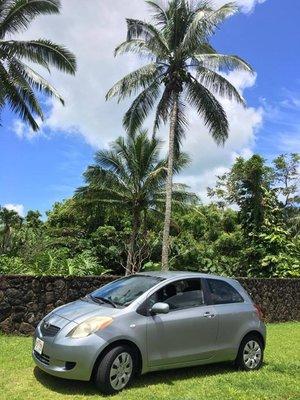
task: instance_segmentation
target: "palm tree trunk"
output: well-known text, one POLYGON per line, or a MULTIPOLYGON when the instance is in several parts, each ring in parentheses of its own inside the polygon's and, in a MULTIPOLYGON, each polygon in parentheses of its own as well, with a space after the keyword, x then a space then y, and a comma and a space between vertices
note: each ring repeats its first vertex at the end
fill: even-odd
POLYGON ((125 276, 135 273, 135 262, 134 258, 135 254, 136 243, 140 227, 140 211, 138 208, 134 208, 133 211, 133 216, 132 231, 129 244, 129 248, 127 258, 125 276))
POLYGON ((169 140, 169 144, 168 165, 167 170, 166 191, 166 195, 165 214, 163 234, 162 253, 162 270, 168 270, 169 268, 168 264, 169 250, 169 237, 171 217, 172 197, 173 170, 174 158, 174 154, 175 132, 178 114, 178 95, 176 92, 174 95, 174 101, 170 119, 169 140))

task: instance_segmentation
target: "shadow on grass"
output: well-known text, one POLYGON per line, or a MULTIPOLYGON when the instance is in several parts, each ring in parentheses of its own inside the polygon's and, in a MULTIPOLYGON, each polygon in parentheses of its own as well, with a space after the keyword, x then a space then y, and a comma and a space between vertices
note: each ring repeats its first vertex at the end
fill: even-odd
MULTIPOLYGON (((192 367, 163 371, 159 371, 146 374, 134 379, 129 388, 140 388, 147 387, 151 385, 165 384, 170 386, 174 385, 176 381, 182 381, 194 378, 199 378, 207 376, 213 376, 236 372, 235 368, 233 367, 232 363, 222 363, 205 366, 192 367)), ((99 395, 99 392, 92 382, 75 381, 54 377, 42 371, 36 366, 34 369, 34 374, 37 380, 45 387, 50 390, 63 394, 77 394, 93 396, 99 395)))

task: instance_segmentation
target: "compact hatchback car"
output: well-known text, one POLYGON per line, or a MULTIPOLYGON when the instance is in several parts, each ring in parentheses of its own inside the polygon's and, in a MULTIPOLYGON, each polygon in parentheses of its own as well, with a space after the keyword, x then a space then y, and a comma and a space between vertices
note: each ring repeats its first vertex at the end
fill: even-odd
POLYGON ((49 374, 69 379, 86 380, 93 379, 101 391, 106 394, 112 394, 126 387, 137 374, 160 370, 226 361, 234 361, 238 367, 244 370, 254 370, 261 367, 266 338, 266 331, 259 308, 255 306, 247 293, 236 280, 222 277, 197 273, 175 272, 147 272, 123 278, 108 284, 79 300, 55 309, 40 322, 36 330, 33 349, 33 359, 38 367, 49 374))

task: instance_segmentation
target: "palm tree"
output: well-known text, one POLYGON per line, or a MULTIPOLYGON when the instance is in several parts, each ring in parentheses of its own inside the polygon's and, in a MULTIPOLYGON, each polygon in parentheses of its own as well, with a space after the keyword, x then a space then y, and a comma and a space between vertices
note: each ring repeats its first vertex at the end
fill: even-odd
POLYGON ((225 111, 214 95, 217 94, 244 103, 243 99, 235 88, 222 73, 231 69, 252 70, 250 65, 237 56, 220 54, 209 44, 209 39, 221 22, 236 12, 237 8, 233 3, 229 3, 218 9, 211 7, 208 1, 192 2, 185 0, 170 0, 166 7, 154 1, 147 1, 154 12, 154 23, 150 23, 133 19, 127 19, 127 40, 118 46, 115 51, 115 55, 130 52, 136 53, 147 59, 149 63, 126 76, 114 85, 106 95, 107 99, 117 97, 119 101, 129 96, 138 94, 131 106, 124 116, 123 123, 128 132, 132 132, 139 128, 157 103, 154 125, 154 133, 162 123, 170 122, 169 131, 168 175, 166 186, 165 220, 163 234, 162 265, 163 269, 168 269, 168 259, 169 237, 172 197, 172 175, 174 159, 179 150, 188 123, 185 112, 186 105, 192 106, 204 120, 213 138, 217 144, 223 144, 227 138, 229 129, 225 111))
MULTIPOLYGON (((96 164, 88 168, 84 175, 87 186, 77 189, 77 198, 82 199, 84 203, 94 202, 118 209, 127 210, 131 216, 132 222, 132 229, 129 246, 126 267, 126 273, 135 273, 137 268, 135 257, 138 245, 138 238, 144 225, 147 213, 154 211, 160 218, 163 214, 163 210, 167 172, 167 160, 159 157, 161 141, 153 136, 150 140, 145 130, 125 136, 126 138, 120 137, 112 143, 109 150, 98 151, 95 156, 96 164)), ((173 203, 181 207, 195 197, 191 194, 186 192, 186 186, 181 184, 173 184, 173 203)), ((190 161, 185 154, 180 154, 173 168, 173 173, 177 173, 190 161)))
POLYGON ((12 246, 12 242, 13 228, 18 227, 22 224, 22 219, 16 211, 12 210, 10 210, 4 207, 0 207, 0 223, 2 239, 1 248, 2 253, 10 251, 12 246))
POLYGON ((36 132, 39 128, 36 118, 37 116, 43 121, 43 112, 36 96, 36 91, 58 98, 63 105, 64 103, 63 99, 55 89, 40 75, 29 66, 26 61, 40 65, 50 71, 49 67, 53 66, 66 73, 74 74, 76 69, 76 63, 75 56, 64 47, 45 39, 31 40, 27 41, 11 39, 11 35, 21 32, 28 27, 31 21, 39 15, 59 13, 60 5, 60 0, 0 0, 0 111, 5 104, 9 104, 10 108, 20 116, 22 120, 30 124, 31 128, 36 132))

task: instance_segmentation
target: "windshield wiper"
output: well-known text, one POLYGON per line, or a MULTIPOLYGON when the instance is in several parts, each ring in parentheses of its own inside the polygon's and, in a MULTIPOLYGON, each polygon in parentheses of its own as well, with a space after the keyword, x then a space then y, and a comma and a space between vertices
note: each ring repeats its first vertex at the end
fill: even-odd
POLYGON ((94 296, 90 295, 91 299, 97 302, 107 303, 111 305, 115 308, 117 308, 117 305, 111 300, 107 298, 98 296, 94 296))

